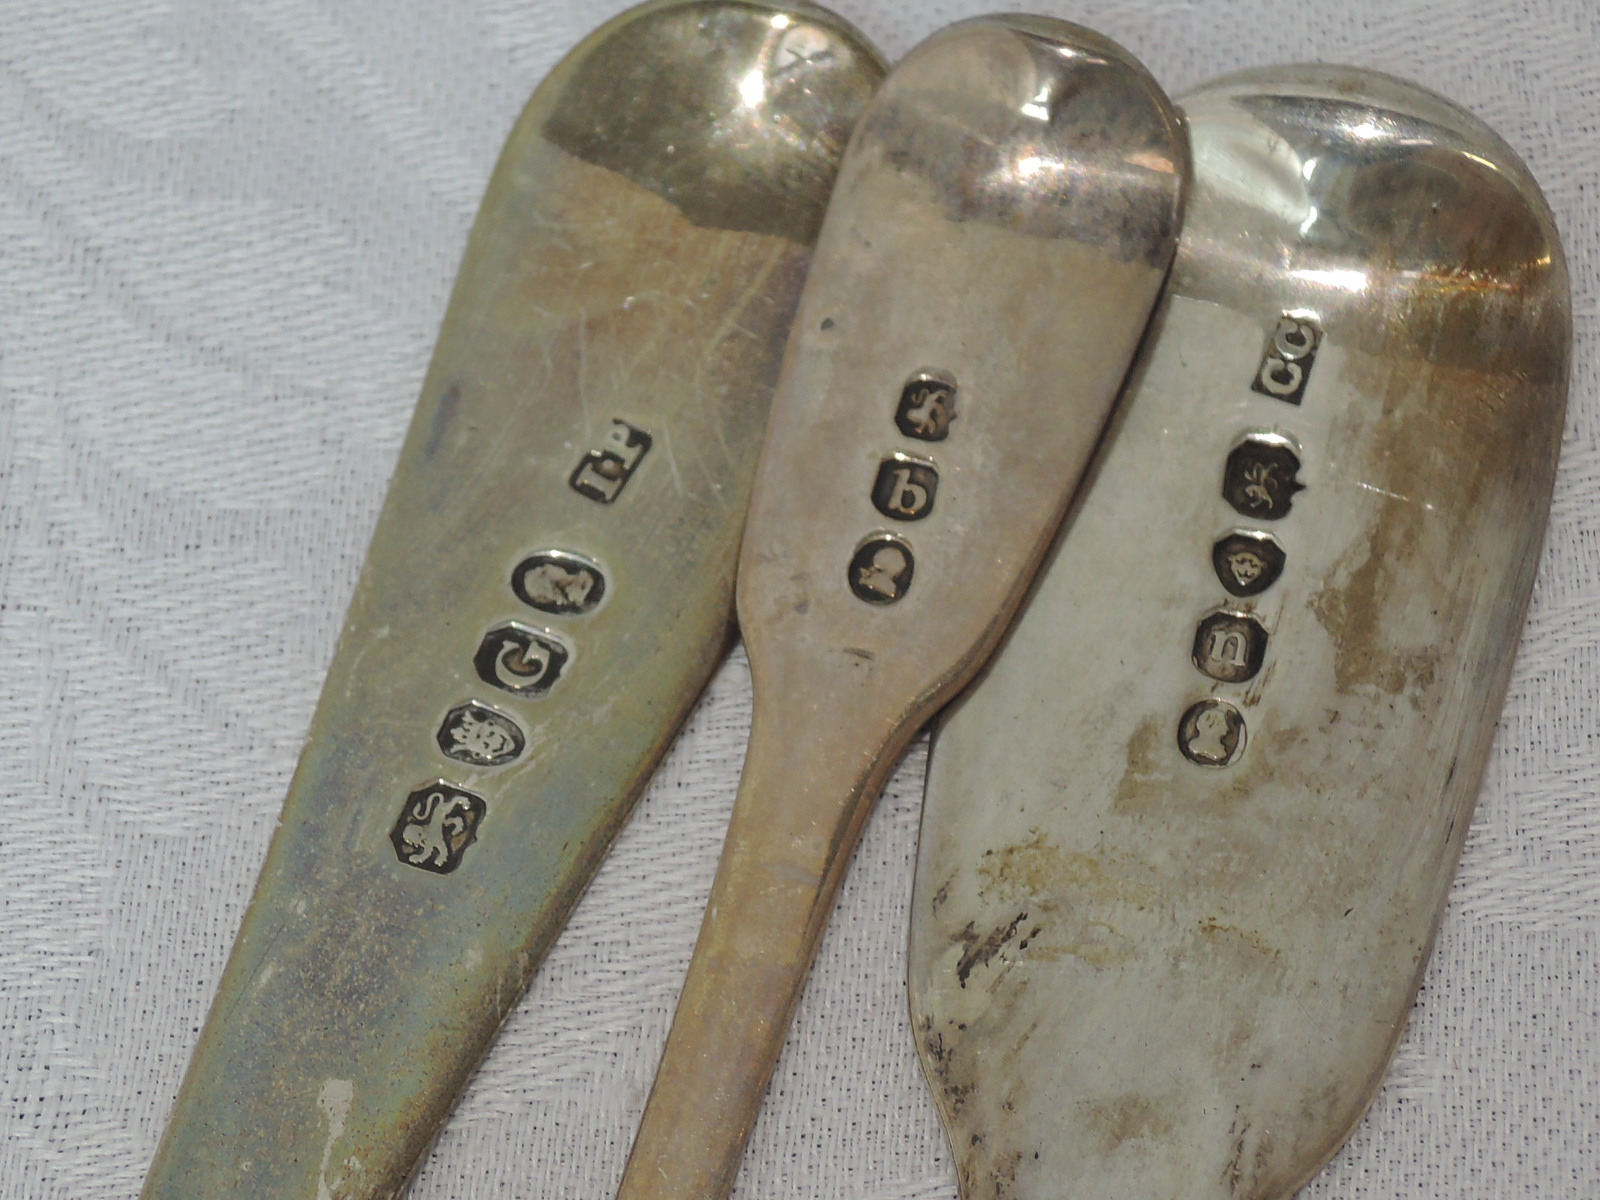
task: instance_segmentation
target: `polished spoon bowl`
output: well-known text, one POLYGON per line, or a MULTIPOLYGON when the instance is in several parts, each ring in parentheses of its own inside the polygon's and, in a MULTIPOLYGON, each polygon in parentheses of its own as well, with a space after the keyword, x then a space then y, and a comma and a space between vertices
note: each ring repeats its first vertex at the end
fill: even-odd
POLYGON ((1036 17, 970 21, 932 37, 898 65, 869 105, 847 152, 797 318, 764 447, 740 562, 738 607, 755 687, 753 731, 727 840, 671 1032, 619 1193, 627 1200, 714 1200, 727 1194, 859 831, 899 754, 931 714, 980 667, 1014 613, 1102 432, 1169 267, 1188 171, 1182 126, 1158 86, 1121 48, 1088 30, 1036 17))
POLYGON ((1540 553, 1563 422, 1572 324, 1562 247, 1539 190, 1513 151, 1472 115, 1424 89, 1372 71, 1305 65, 1232 75, 1183 99, 1194 155, 1194 188, 1167 296, 1103 458, 1028 609, 980 685, 952 709, 933 740, 913 906, 909 985, 919 1052, 969 1200, 1286 1200, 1337 1150, 1375 1095, 1422 978, 1495 731, 1540 553))

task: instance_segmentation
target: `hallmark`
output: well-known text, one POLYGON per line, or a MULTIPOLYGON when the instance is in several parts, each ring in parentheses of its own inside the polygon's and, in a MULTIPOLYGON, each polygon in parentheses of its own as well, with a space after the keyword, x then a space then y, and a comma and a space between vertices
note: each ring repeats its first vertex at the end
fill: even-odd
POLYGON ((402 863, 438 874, 450 874, 459 866, 467 849, 475 839, 477 829, 486 811, 485 801, 480 797, 440 781, 414 791, 408 796, 390 836, 397 856, 402 863))
POLYGON ((510 717, 476 701, 468 701, 450 710, 437 733, 436 740, 442 752, 451 758, 477 766, 501 766, 516 760, 525 748, 525 738, 521 730, 510 717))
POLYGON ((601 447, 588 452, 570 477, 570 486, 579 493, 597 502, 609 504, 616 499, 652 445, 651 434, 621 420, 614 419, 601 447))
POLYGON ((1227 457, 1223 494, 1228 503, 1242 515, 1268 520, 1281 519, 1289 513, 1294 495, 1306 486, 1296 479, 1301 463, 1287 439, 1275 434, 1252 434, 1234 448, 1227 457))
POLYGON ((955 419, 956 387, 953 380, 939 373, 925 372, 913 377, 904 387, 896 411, 895 422, 902 435, 924 441, 943 441, 949 434, 951 422, 955 419))
POLYGON ((1178 727, 1178 745, 1185 757, 1196 764, 1207 767, 1227 767, 1238 761, 1246 748, 1247 730, 1243 716, 1235 706, 1224 700, 1208 698, 1195 703, 1183 714, 1178 727))
POLYGON ((1268 635, 1261 624, 1249 614, 1224 610, 1220 610, 1205 617, 1198 626, 1193 644, 1192 659, 1196 667, 1207 676, 1223 682, 1236 683, 1247 681, 1259 672, 1264 661, 1268 635))
POLYGON ((1212 554, 1214 569, 1224 588, 1234 596, 1247 597, 1258 595, 1272 586, 1280 576, 1286 561, 1285 551, 1270 534, 1249 532, 1234 532, 1215 542, 1212 554))
POLYGON ((907 521, 920 520, 932 513, 940 476, 933 464, 895 453, 880 464, 872 494, 874 506, 884 515, 896 520, 907 521))
POLYGON ((857 597, 871 604, 885 605, 899 601, 909 589, 914 572, 914 560, 910 547, 892 535, 880 534, 869 538, 860 544, 850 562, 848 572, 849 585, 857 597))
POLYGON ((1271 336, 1252 385, 1252 390, 1292 404, 1300 405, 1321 339, 1315 315, 1304 312, 1287 312, 1279 319, 1271 336))
POLYGON ((546 550, 534 554, 520 562, 512 572, 511 587, 522 602, 540 611, 554 615, 582 615, 593 611, 600 605, 606 594, 606 578, 599 566, 583 556, 558 550, 546 550))
POLYGON ((490 631, 484 638, 474 657, 474 665, 480 677, 487 683, 517 695, 534 696, 545 694, 558 683, 571 654, 570 649, 550 632, 531 629, 516 622, 509 622, 490 631))

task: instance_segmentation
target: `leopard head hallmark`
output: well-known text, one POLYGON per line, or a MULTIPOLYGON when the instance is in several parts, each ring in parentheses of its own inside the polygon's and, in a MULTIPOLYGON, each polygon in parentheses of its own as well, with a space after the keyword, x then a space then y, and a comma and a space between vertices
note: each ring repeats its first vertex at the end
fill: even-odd
POLYGON ((452 708, 435 736, 441 751, 449 757, 478 766, 500 766, 514 761, 521 755, 526 743, 522 730, 506 715, 473 700, 452 708))
POLYGON ((1255 532, 1236 531, 1218 540, 1213 547, 1213 565, 1219 580, 1230 594, 1241 597, 1258 595, 1271 587, 1281 575, 1286 562, 1286 556, 1282 547, 1271 535, 1255 532))

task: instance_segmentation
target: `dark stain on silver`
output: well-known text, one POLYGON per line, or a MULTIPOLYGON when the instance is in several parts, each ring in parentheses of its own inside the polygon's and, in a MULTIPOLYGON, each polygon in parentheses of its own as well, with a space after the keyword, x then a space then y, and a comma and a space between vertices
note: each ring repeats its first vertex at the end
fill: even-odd
POLYGON ((458 385, 452 385, 440 397, 431 422, 428 439, 424 447, 423 456, 431 459, 439 448, 460 404, 461 392, 458 385))
POLYGON ((1028 912, 1021 912, 1007 924, 996 928, 985 936, 979 937, 972 922, 958 935, 965 948, 957 964, 956 971, 961 989, 965 989, 970 975, 975 968, 987 965, 1016 934, 1020 926, 1028 917, 1028 912))

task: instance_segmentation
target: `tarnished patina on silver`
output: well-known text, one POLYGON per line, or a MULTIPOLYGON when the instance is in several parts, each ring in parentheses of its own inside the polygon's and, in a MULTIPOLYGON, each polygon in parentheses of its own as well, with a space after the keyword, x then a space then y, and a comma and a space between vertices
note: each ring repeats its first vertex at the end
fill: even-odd
POLYGON ((1547 207, 1518 157, 1474 117, 1434 95, 1385 75, 1305 65, 1248 72, 1206 87, 1185 100, 1196 178, 1170 287, 1094 480, 1003 653, 943 722, 932 751, 913 909, 909 988, 919 1048, 968 1200, 1286 1200, 1335 1152, 1371 1100, 1411 1008, 1468 824, 1508 680, 1546 521, 1563 419, 1571 326, 1566 268, 1547 207), (1252 628, 1265 636, 1259 670, 1247 670, 1252 628))
POLYGON ((798 314, 761 461, 739 568, 739 614, 754 679, 754 724, 730 831, 667 1047, 619 1192, 627 1200, 716 1200, 728 1192, 856 838, 898 754, 936 708, 982 665, 1015 611, 1102 431, 1171 263, 1187 172, 1187 153, 1177 116, 1148 75, 1117 46, 1085 30, 1041 18, 990 18, 953 27, 911 52, 871 102, 847 153, 798 314))
POLYGON ((674 0, 633 10, 586 40, 541 85, 511 135, 476 222, 422 395, 269 857, 144 1193, 146 1200, 386 1200, 398 1194, 576 901, 729 642, 739 535, 782 351, 836 169, 853 122, 884 71, 876 52, 837 17, 807 4, 674 0))

